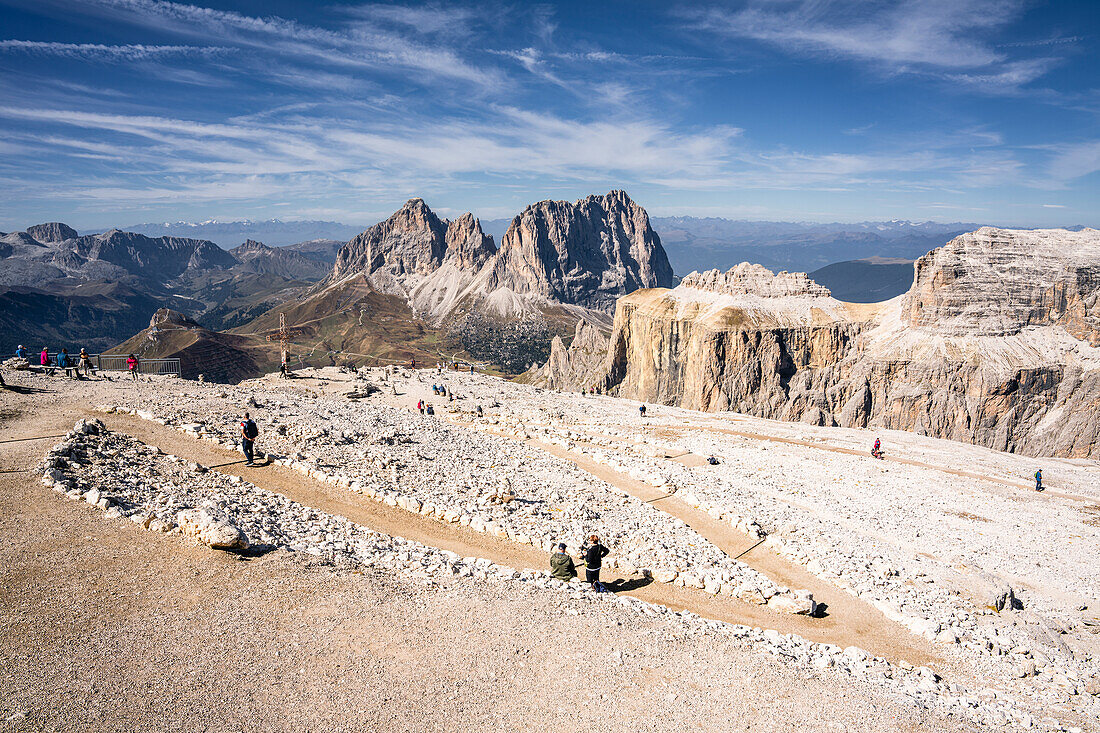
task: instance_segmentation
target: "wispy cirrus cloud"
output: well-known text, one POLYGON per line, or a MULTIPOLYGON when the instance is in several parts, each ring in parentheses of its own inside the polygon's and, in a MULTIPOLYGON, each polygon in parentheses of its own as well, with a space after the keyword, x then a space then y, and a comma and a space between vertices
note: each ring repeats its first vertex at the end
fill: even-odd
POLYGON ((500 90, 505 80, 496 69, 483 67, 471 63, 449 49, 432 44, 418 42, 407 35, 362 23, 335 30, 313 26, 277 16, 257 17, 235 12, 161 0, 88 0, 83 9, 86 13, 97 11, 128 22, 187 37, 200 37, 224 44, 233 44, 266 50, 339 68, 367 68, 391 73, 397 69, 416 70, 440 79, 458 80, 485 90, 500 90))
MULTIPOLYGON (((989 93, 1011 92, 1040 78, 1058 63, 1057 58, 1014 59, 1007 53, 1008 44, 996 45, 989 40, 992 34, 1019 18, 1025 6, 1023 0, 904 0, 892 4, 862 0, 752 0, 740 8, 712 7, 687 14, 693 26, 722 36, 753 40, 782 49, 791 54, 846 59, 870 65, 880 72, 931 75, 989 93)), ((1021 42, 1010 47, 1026 48, 1021 42)))
POLYGON ((62 57, 71 59, 113 62, 144 60, 183 56, 211 56, 228 51, 225 47, 180 45, 147 45, 137 44, 109 45, 90 43, 69 43, 16 40, 0 40, 0 53, 23 53, 33 55, 62 57))

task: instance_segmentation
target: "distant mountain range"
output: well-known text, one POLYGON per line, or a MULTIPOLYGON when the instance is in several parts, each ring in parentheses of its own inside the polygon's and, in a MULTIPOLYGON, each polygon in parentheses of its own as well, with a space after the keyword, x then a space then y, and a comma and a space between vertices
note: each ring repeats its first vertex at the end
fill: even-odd
MULTIPOLYGON (((334 240, 345 242, 364 230, 366 226, 344 224, 336 222, 311 220, 289 221, 272 219, 263 221, 246 220, 225 222, 220 221, 147 223, 124 226, 121 230, 153 237, 178 237, 207 240, 227 249, 247 240, 261 241, 270 246, 283 246, 317 239, 334 240)), ((84 233, 98 233, 102 230, 84 233)))
MULTIPOLYGON (((650 224, 660 237, 675 273, 680 277, 694 270, 727 269, 743 261, 764 265, 770 269, 810 272, 835 263, 879 257, 913 260, 959 235, 979 228, 984 224, 972 222, 914 222, 902 220, 841 223, 779 222, 684 216, 680 217, 651 217, 650 224)), ((168 236, 210 240, 225 249, 249 239, 261 241, 270 246, 281 246, 313 240, 349 241, 368 227, 329 221, 286 221, 273 219, 262 221, 145 223, 122 227, 127 231, 154 237, 168 236)), ((496 242, 501 242, 513 218, 481 219, 481 229, 496 242)), ((1079 225, 1066 228, 1073 231, 1083 228, 1079 225)))

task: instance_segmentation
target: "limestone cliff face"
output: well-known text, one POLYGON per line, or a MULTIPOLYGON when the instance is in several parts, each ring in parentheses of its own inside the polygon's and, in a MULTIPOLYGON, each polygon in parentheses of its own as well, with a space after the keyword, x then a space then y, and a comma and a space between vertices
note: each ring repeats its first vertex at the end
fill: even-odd
POLYGON ((1051 230, 1032 232, 984 229, 957 239, 917 261, 913 286, 906 295, 880 304, 843 304, 796 277, 761 278, 759 272, 687 277, 675 290, 640 291, 620 299, 601 383, 622 396, 704 410, 733 410, 764 417, 828 425, 901 429, 1034 455, 1100 457, 1100 349, 1096 348, 1100 232, 1051 230))
POLYGON ((506 289, 520 295, 532 294, 597 310, 611 311, 617 297, 641 288, 670 287, 673 282, 673 273, 659 238, 650 226, 647 213, 622 191, 612 191, 604 196, 591 196, 575 202, 545 201, 532 205, 514 219, 502 240, 501 249, 487 283, 489 290, 506 289))
POLYGON ((1025 327, 1057 324, 1068 315, 1076 335, 1096 345, 1100 329, 1100 315, 1096 301, 1100 279, 1100 241, 1095 230, 1007 230, 984 227, 974 232, 962 235, 915 261, 915 279, 903 306, 903 317, 913 326, 928 327, 943 335, 1010 335, 1020 333, 1025 327))

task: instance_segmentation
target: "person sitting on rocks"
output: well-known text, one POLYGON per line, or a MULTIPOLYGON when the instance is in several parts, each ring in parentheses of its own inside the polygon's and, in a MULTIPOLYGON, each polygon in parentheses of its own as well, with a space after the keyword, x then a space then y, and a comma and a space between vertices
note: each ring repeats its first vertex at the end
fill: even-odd
POLYGON ((551 576, 562 581, 568 582, 577 576, 577 572, 573 558, 566 553, 566 543, 559 543, 557 552, 552 554, 550 560, 551 576))
POLYGON ((15 354, 16 358, 27 359, 28 357, 27 351, 23 345, 19 345, 16 350, 15 354))
POLYGON ((258 428, 255 422, 251 418, 247 411, 244 415, 245 420, 241 422, 241 433, 242 449, 246 458, 246 466, 254 466, 254 444, 255 440, 258 436, 258 428))
POLYGON ((719 465, 719 460, 714 456, 712 455, 708 457, 707 462, 710 465, 719 465))
POLYGON ((594 534, 589 537, 589 544, 583 551, 586 567, 586 582, 590 583, 593 589, 599 592, 604 592, 606 589, 600 581, 599 578, 602 565, 602 559, 609 554, 609 549, 600 544, 598 536, 594 534))
POLYGON ((1036 483, 1035 490, 1039 492, 1043 491, 1045 489, 1042 485, 1042 473, 1041 469, 1038 469, 1035 474, 1035 479, 1036 483))
POLYGON ((483 410, 481 405, 476 406, 476 417, 481 418, 484 416, 483 410))
POLYGON ((871 455, 876 458, 880 459, 884 459, 884 453, 881 449, 881 443, 880 439, 876 438, 874 445, 871 451, 871 455))

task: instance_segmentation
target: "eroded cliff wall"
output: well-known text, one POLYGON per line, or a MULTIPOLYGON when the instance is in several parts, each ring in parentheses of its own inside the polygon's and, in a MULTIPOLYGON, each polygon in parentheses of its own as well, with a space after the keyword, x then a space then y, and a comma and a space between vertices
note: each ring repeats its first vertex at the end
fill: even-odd
POLYGON ((1028 454, 1100 458, 1100 331, 1096 326, 1100 231, 1017 231, 986 228, 955 239, 916 262, 914 283, 907 295, 879 304, 842 304, 799 274, 780 273, 767 278, 754 269, 687 277, 678 288, 639 291, 619 300, 601 384, 622 396, 703 410, 732 410, 763 417, 828 425, 901 429, 1028 454))

